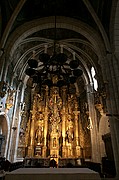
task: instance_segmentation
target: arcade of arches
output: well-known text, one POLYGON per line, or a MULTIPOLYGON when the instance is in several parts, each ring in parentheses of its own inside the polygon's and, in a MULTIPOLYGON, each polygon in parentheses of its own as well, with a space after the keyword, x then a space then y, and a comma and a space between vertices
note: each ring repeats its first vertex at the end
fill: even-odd
MULTIPOLYGON (((0 154, 11 162, 22 161, 24 157, 30 158, 47 159, 55 158, 58 164, 62 159, 77 159, 82 158, 86 161, 90 161, 98 163, 102 163, 102 158, 106 158, 110 161, 115 163, 117 178, 119 175, 119 132, 118 130, 119 124, 119 45, 117 39, 119 32, 119 13, 119 2, 114 0, 115 4, 112 6, 113 22, 113 28, 108 31, 101 24, 101 22, 90 7, 87 1, 81 0, 84 4, 83 8, 91 14, 91 19, 90 24, 82 20, 77 16, 77 18, 66 15, 58 13, 57 20, 57 27, 56 50, 58 53, 61 47, 68 58, 67 63, 71 62, 75 53, 75 57, 79 62, 79 67, 83 73, 74 84, 71 84, 70 87, 64 86, 60 88, 56 86, 49 87, 46 85, 39 87, 38 83, 34 82, 33 78, 28 76, 25 72, 28 67, 28 60, 32 58, 39 60, 39 54, 43 53, 47 45, 47 52, 52 55, 54 44, 54 14, 51 13, 51 16, 43 16, 31 19, 24 13, 27 6, 27 1, 20 0, 13 14, 16 19, 11 16, 5 29, 0 25, 1 32, 0 69, 0 154), (114 31, 111 35, 108 33, 114 31)), ((52 81, 57 82, 57 77, 54 76, 52 81)), ((2 9, 0 12, 2 18, 2 9)), ((39 66, 43 63, 39 62, 39 66)), ((16 1, 13 1, 15 6, 16 1)))

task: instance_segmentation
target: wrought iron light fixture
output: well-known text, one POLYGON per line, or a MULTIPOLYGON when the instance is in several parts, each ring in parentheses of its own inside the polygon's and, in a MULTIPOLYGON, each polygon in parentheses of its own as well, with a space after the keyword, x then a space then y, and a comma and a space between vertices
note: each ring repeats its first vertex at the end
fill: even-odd
POLYGON ((25 71, 27 75, 33 78, 33 83, 37 83, 41 88, 43 85, 47 85, 49 87, 56 86, 60 88, 63 86, 65 86, 69 87, 70 85, 75 83, 78 77, 82 75, 83 73, 81 69, 79 69, 79 61, 75 56, 75 52, 72 59, 68 59, 67 55, 63 53, 63 45, 60 45, 61 51, 60 49, 60 53, 57 53, 56 50, 56 15, 55 18, 55 28, 54 47, 54 51, 52 56, 50 56, 47 52, 47 47, 45 47, 45 52, 39 55, 39 60, 37 60, 34 58, 28 60, 28 62, 29 68, 25 71), (53 79, 54 76, 57 77, 57 81, 54 82, 53 79))
POLYGON ((47 54, 45 53, 43 53, 39 55, 39 61, 42 62, 42 65, 38 66, 38 61, 34 59, 32 59, 28 60, 28 62, 29 68, 25 71, 27 75, 33 78, 33 82, 35 83, 39 83, 41 85, 56 86, 60 87, 66 85, 73 84, 76 82, 77 78, 83 74, 82 70, 78 68, 79 64, 79 61, 77 60, 71 60, 68 64, 67 60, 67 56, 63 53, 55 54, 51 57, 47 54), (57 76, 58 78, 58 79, 57 83, 53 83, 52 78, 53 76, 57 76))

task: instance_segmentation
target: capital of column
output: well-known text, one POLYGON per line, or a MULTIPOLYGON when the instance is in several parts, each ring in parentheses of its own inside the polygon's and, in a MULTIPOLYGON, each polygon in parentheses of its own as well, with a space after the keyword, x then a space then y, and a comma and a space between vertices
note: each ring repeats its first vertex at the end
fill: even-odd
POLYGON ((91 84, 87 84, 86 83, 85 88, 88 93, 93 93, 93 83, 89 83, 91 84))
POLYGON ((44 113, 43 114, 43 115, 48 116, 49 114, 49 113, 46 109, 44 113))
POLYGON ((76 116, 80 114, 80 111, 73 111, 73 112, 75 115, 76 116))
POLYGON ((46 96, 48 96, 48 90, 49 90, 48 86, 46 86, 46 96))
POLYGON ((35 120, 36 116, 34 114, 32 117, 32 120, 35 120))
POLYGON ((66 108, 64 106, 61 112, 62 116, 63 114, 67 115, 66 110, 66 108))
POLYGON ((37 111, 34 109, 30 111, 31 114, 35 114, 37 111))
POLYGON ((103 105, 101 104, 95 104, 96 109, 100 112, 101 115, 103 115, 103 105))

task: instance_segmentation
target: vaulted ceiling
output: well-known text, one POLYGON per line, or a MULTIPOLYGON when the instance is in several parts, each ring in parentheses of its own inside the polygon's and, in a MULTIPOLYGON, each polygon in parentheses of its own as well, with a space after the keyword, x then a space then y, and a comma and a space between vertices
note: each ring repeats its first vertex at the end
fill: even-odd
MULTIPOLYGON (((102 78, 100 68, 99 62, 101 57, 101 53, 106 52, 110 52, 110 25, 114 22, 110 22, 111 15, 112 11, 112 0, 67 0, 26 0, 1 0, 1 38, 1 47, 2 51, 6 51, 6 58, 11 62, 8 68, 10 73, 15 72, 20 80, 25 77, 25 70, 27 67, 27 63, 28 59, 32 57, 33 50, 37 51, 36 52, 36 57, 38 60, 38 54, 43 52, 45 46, 47 43, 48 47, 49 53, 52 53, 54 37, 55 20, 54 16, 56 16, 56 40, 57 48, 59 48, 59 45, 63 44, 64 50, 70 60, 74 51, 77 57, 80 61, 80 66, 84 73, 87 78, 87 81, 91 82, 90 74, 89 72, 91 67, 94 66, 97 72, 98 76, 97 78, 102 78)), ((81 78, 79 81, 83 81, 81 78)))
MULTIPOLYGON (((38 18, 52 16, 56 15, 58 16, 62 16, 71 17, 79 20, 84 22, 93 27, 96 29, 98 29, 94 19, 94 14, 98 17, 108 35, 109 35, 110 17, 111 10, 112 0, 79 0, 81 1, 77 0, 71 1, 73 0, 68 0, 68 2, 65 0, 59 0, 61 1, 55 0, 33 0, 35 1, 29 0, 24 1, 23 6, 18 15, 15 19, 14 25, 12 27, 12 31, 17 27, 22 24, 28 21, 38 18)), ((19 0, 1 0, 1 4, 2 18, 2 33, 8 22, 19 2, 19 0)))

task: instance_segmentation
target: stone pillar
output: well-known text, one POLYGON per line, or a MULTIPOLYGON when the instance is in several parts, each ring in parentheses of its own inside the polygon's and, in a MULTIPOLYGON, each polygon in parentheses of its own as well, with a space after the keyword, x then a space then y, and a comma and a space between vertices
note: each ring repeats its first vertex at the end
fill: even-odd
POLYGON ((4 54, 1 59, 0 57, 0 68, 1 66, 0 75, 0 80, 4 80, 2 78, 4 67, 5 63, 5 59, 4 54))
POLYGON ((92 161, 95 162, 99 163, 101 162, 100 153, 100 146, 98 134, 97 120, 95 108, 94 104, 94 100, 93 87, 91 84, 88 84, 87 87, 87 96, 89 107, 89 116, 92 126, 90 129, 91 135, 91 141, 92 149, 92 153, 91 158, 92 156, 92 161))
POLYGON ((119 146, 119 118, 112 116, 113 117, 109 117, 110 127, 111 133, 111 137, 113 150, 115 163, 116 171, 116 176, 118 179, 119 175, 119 160, 118 162, 119 156, 119 148, 118 150, 119 146))
POLYGON ((108 84, 110 93, 110 97, 108 99, 108 108, 110 108, 108 112, 110 113, 112 117, 109 117, 110 120, 111 136, 113 148, 114 157, 115 161, 116 171, 116 177, 118 177, 119 179, 119 160, 118 162, 119 156, 119 79, 119 62, 118 64, 119 59, 116 59, 114 55, 113 54, 109 54, 107 55, 111 76, 109 76, 110 78, 110 80, 108 84))
MULTIPOLYGON (((117 119, 117 117, 113 117, 112 120, 114 124, 114 128, 116 140, 116 143, 117 149, 115 153, 118 153, 116 156, 117 156, 117 158, 119 158, 119 115, 117 119)), ((116 170, 117 174, 116 172, 116 177, 118 177, 119 179, 119 163, 118 159, 117 159, 115 160, 116 170)), ((112 122, 111 123, 112 125, 112 122)), ((114 152, 114 149, 113 150, 114 152)))
POLYGON ((12 151, 14 151, 12 148, 14 136, 14 132, 12 128, 13 128, 15 124, 16 116, 17 105, 18 101, 19 89, 21 82, 17 88, 15 96, 14 106, 12 120, 10 128, 10 133, 8 143, 8 149, 6 153, 6 159, 11 160, 9 161, 13 161, 13 155, 12 151))
POLYGON ((1 68, 0 77, 1 81, 5 81, 6 83, 6 78, 8 70, 9 63, 8 63, 10 60, 10 58, 8 62, 8 59, 6 59, 6 55, 5 52, 4 52, 0 59, 0 67, 3 67, 1 68))
POLYGON ((0 131, 0 157, 2 154, 2 146, 3 142, 5 139, 5 138, 1 133, 0 131))
POLYGON ((103 72, 103 76, 106 81, 108 82, 107 87, 107 100, 106 98, 107 106, 107 114, 110 114, 109 119, 111 134, 112 144, 114 156, 115 163, 116 169, 116 177, 119 178, 119 160, 118 162, 119 156, 119 83, 118 79, 119 75, 119 67, 118 60, 114 55, 114 54, 109 53, 111 54, 107 54, 102 60, 100 64, 102 68, 103 72), (118 116, 113 116, 116 114, 118 116))
MULTIPOLYGON (((17 134, 16 139, 15 150, 14 157, 14 161, 16 161, 17 157, 17 152, 19 140, 20 124, 21 122, 21 116, 20 112, 21 114, 20 104, 18 108, 19 108, 18 124, 17 127, 17 134)), ((25 87, 27 86, 23 85, 22 89, 21 98, 21 102, 23 102, 24 96, 25 87)))

